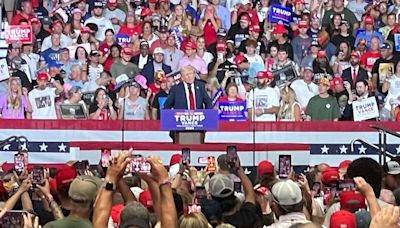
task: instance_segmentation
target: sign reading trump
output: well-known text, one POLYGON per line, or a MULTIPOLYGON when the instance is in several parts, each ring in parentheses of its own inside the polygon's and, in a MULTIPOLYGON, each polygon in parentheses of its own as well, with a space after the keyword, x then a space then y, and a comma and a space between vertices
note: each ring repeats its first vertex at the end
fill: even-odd
POLYGON ((292 12, 291 8, 290 8, 275 4, 272 4, 270 9, 269 16, 269 21, 272 23, 277 23, 280 21, 282 21, 284 25, 289 26, 289 25, 291 21, 292 12))
POLYGON ((218 130, 218 110, 198 109, 200 110, 161 110, 161 130, 218 130))
POLYGON ((246 102, 242 101, 243 102, 220 102, 219 105, 219 118, 220 120, 229 121, 242 121, 246 120, 246 102))
POLYGON ((32 42, 32 29, 31 25, 18 25, 14 26, 6 26, 5 31, 5 37, 6 43, 11 44, 9 43, 26 44, 31 44, 32 42))
POLYGON ((375 97, 371 97, 357 101, 352 102, 353 111, 354 121, 361 121, 370 119, 375 118, 379 116, 379 111, 377 103, 375 97))

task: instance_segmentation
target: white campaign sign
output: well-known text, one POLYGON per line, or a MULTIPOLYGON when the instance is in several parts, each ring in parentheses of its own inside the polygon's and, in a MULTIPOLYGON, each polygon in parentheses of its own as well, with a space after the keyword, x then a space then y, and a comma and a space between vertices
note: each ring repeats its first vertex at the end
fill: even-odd
POLYGON ((370 98, 363 99, 359 101, 355 101, 352 103, 353 111, 354 121, 361 121, 378 117, 379 115, 379 111, 377 103, 375 97, 368 97, 370 98))
POLYGON ((7 62, 5 58, 1 59, 0 60, 0 81, 2 81, 8 79, 10 76, 8 67, 7 62))

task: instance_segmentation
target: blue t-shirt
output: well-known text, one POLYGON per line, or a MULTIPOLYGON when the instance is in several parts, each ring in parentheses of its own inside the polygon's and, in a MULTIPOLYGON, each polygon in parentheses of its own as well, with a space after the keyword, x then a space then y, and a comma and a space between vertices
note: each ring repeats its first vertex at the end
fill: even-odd
POLYGON ((47 49, 41 53, 41 60, 46 62, 47 63, 51 62, 52 61, 59 61, 60 49, 56 50, 51 49, 53 48, 49 48, 47 49))

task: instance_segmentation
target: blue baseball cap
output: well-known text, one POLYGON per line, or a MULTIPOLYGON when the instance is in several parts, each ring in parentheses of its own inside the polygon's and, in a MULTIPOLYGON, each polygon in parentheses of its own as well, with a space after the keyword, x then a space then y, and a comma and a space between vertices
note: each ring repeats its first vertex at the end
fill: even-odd
POLYGON ((57 61, 50 61, 48 64, 49 69, 51 67, 59 67, 63 66, 63 64, 57 61))

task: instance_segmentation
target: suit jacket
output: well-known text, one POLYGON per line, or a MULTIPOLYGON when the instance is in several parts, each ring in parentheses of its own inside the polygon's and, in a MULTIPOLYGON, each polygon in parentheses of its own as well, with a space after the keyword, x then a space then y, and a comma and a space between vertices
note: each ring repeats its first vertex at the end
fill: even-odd
MULTIPOLYGON (((144 67, 141 73, 142 73, 142 75, 146 77, 147 81, 147 84, 150 84, 154 82, 154 66, 153 61, 149 61, 144 67)), ((162 64, 162 69, 165 73, 166 75, 172 72, 171 67, 163 63, 162 64)))
POLYGON ((343 71, 342 76, 343 81, 347 81, 350 82, 352 90, 353 89, 355 89, 355 83, 358 81, 363 80, 367 80, 368 78, 368 76, 367 71, 360 67, 359 68, 356 79, 356 82, 353 82, 352 75, 354 73, 350 71, 352 71, 351 66, 343 71))
MULTIPOLYGON (((182 82, 172 87, 168 96, 164 104, 164 108, 167 109, 188 109, 187 99, 184 86, 186 85, 182 82)), ((204 82, 199 81, 195 81, 194 83, 195 93, 196 105, 196 109, 211 109, 212 107, 212 102, 206 91, 204 82)))
MULTIPOLYGON (((130 61, 131 62, 137 65, 139 64, 139 58, 141 54, 135 56, 133 56, 130 61)), ((152 61, 152 57, 149 53, 148 57, 147 62, 146 64, 152 61)))
MULTIPOLYGON (((341 118, 339 119, 342 120, 346 120, 353 121, 354 119, 353 112, 353 108, 352 104, 349 104, 347 103, 344 110, 341 118)), ((369 119, 366 121, 376 121, 376 118, 372 118, 374 119, 369 119)), ((375 97, 370 94, 369 93, 368 98, 371 97, 375 97)), ((376 100, 377 104, 378 104, 378 100, 376 100)), ((376 99, 376 97, 374 98, 376 99)))

